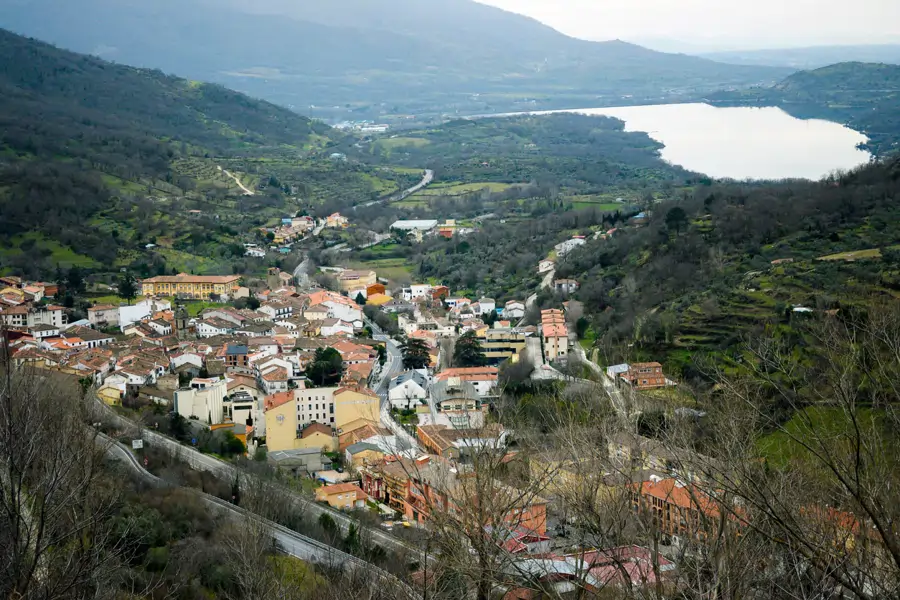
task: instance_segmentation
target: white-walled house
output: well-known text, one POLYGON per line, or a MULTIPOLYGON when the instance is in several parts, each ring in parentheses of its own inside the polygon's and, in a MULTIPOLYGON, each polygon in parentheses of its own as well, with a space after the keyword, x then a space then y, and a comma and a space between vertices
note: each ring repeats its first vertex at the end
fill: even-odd
POLYGON ((429 379, 426 370, 410 370, 399 375, 390 381, 388 397, 392 407, 400 410, 407 409, 412 409, 426 400, 428 395, 429 379))
POLYGON ((494 299, 484 297, 486 298, 481 298, 478 302, 478 315, 487 315, 496 310, 496 303, 494 299))
POLYGON ((134 323, 141 321, 153 315, 154 313, 171 310, 172 306, 170 301, 163 299, 157 299, 150 298, 140 301, 132 305, 122 306, 118 307, 118 324, 121 330, 123 330, 134 323))
POLYGON ((186 419, 195 419, 210 425, 221 424, 224 420, 224 399, 227 394, 227 382, 223 379, 206 379, 196 378, 191 381, 190 388, 186 390, 177 390, 174 397, 175 411, 186 419))
POLYGON ((505 304, 503 315, 504 319, 512 320, 524 318, 526 311, 525 303, 517 300, 511 300, 505 304))

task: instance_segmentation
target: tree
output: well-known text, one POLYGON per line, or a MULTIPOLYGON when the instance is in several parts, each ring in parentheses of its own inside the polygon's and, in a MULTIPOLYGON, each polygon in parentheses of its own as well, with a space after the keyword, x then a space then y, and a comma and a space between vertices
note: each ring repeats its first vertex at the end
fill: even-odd
POLYGON ((499 318, 496 310, 492 310, 491 312, 486 315, 482 315, 482 320, 491 328, 499 318))
POLYGON ((478 339, 473 331, 468 331, 457 340, 454 351, 454 365, 457 367, 475 367, 484 366, 487 362, 484 352, 478 339))
POLYGON ((375 347, 378 357, 379 365, 383 367, 386 362, 387 358, 387 352, 384 346, 380 345, 375 347))
POLYGON ((130 304, 137 295, 137 287, 135 277, 127 270, 120 278, 118 284, 118 295, 126 300, 130 304))
POLYGON ((423 339, 415 338, 407 338, 401 346, 403 364, 406 369, 423 369, 428 367, 431 361, 428 347, 423 339))
MULTIPOLYGON (((120 575, 118 557, 124 562, 131 555, 114 534, 112 520, 118 503, 120 487, 103 467, 108 444, 84 423, 95 420, 89 412, 92 400, 82 395, 79 387, 65 377, 26 368, 16 370, 0 358, 0 556, 0 597, 56 599, 115 596, 111 581, 120 575)), ((0 348, 0 357, 7 354, 0 348)))
POLYGON ((343 375, 343 360, 339 352, 333 348, 320 348, 316 350, 313 361, 307 366, 306 373, 307 377, 316 385, 321 387, 339 383, 343 375))
POLYGON ((361 307, 366 305, 366 299, 364 295, 360 292, 356 295, 355 302, 361 307))
POLYGON ((676 231, 676 234, 680 233, 682 228, 687 224, 688 219, 685 210, 679 206, 675 206, 667 212, 665 221, 668 229, 676 231))
POLYGON ((85 288, 85 283, 82 271, 77 266, 73 266, 69 270, 66 276, 66 286, 68 291, 69 291, 74 295, 82 294, 85 288))

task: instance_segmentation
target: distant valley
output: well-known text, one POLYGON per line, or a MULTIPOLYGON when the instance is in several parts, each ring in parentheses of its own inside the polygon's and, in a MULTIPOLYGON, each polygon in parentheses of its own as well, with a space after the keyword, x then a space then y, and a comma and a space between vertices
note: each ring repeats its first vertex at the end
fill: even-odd
POLYGON ((874 44, 870 45, 824 46, 755 50, 744 50, 697 53, 697 55, 712 60, 736 64, 766 66, 788 67, 802 70, 815 69, 843 62, 859 62, 900 64, 900 44, 874 44))
POLYGON ((0 15, 0 27, 105 59, 214 82, 326 119, 349 114, 374 116, 387 113, 432 114, 463 114, 676 100, 717 89, 777 82, 791 72, 789 68, 724 64, 697 57, 660 53, 620 41, 597 43, 570 38, 531 19, 466 0, 405 0, 401 2, 351 0, 284 2, 269 0, 252 4, 203 0, 138 2, 134 0, 85 0, 75 3, 62 0, 10 0, 0 15))

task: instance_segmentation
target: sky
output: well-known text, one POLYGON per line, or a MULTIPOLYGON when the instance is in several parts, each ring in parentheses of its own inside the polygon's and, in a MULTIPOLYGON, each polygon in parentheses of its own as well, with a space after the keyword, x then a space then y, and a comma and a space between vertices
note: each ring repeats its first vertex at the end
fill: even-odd
POLYGON ((571 36, 594 40, 620 39, 657 47, 661 50, 691 52, 689 51, 777 48, 824 45, 876 43, 900 43, 900 0, 478 0, 484 3, 533 17, 571 36))

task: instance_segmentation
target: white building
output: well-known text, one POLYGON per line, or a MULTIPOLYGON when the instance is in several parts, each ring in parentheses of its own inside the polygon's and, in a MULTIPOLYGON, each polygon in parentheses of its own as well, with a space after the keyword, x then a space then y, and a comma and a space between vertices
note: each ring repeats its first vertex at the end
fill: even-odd
POLYGON ((401 294, 401 298, 406 301, 411 301, 421 299, 426 299, 430 298, 433 287, 429 284, 414 284, 407 288, 403 288, 401 294))
POLYGON ((503 315, 504 319, 512 320, 524 318, 526 310, 525 304, 523 302, 516 300, 511 300, 505 304, 503 315))
POLYGON ((321 335, 327 337, 339 335, 352 335, 354 332, 354 326, 350 323, 337 319, 327 319, 323 321, 322 320, 320 329, 321 335))
POLYGON ((488 315, 493 312, 496 308, 496 303, 494 299, 484 297, 486 298, 481 298, 478 302, 479 311, 476 313, 479 315, 488 315))
POLYGON ((205 338, 228 335, 233 332, 233 326, 219 319, 212 318, 197 322, 195 327, 198 338, 205 338))
POLYGON ((151 317, 154 313, 171 310, 172 306, 169 300, 148 298, 132 305, 118 307, 118 323, 121 330, 135 323, 151 317))
POLYGON ((413 231, 427 232, 432 230, 438 226, 438 220, 400 220, 395 222, 391 225, 391 229, 407 232, 415 232, 413 231))
POLYGON ((554 247, 558 256, 563 257, 577 248, 585 244, 585 239, 582 237, 574 237, 558 244, 554 247))
POLYGON ((399 410, 412 409, 426 401, 428 395, 429 379, 426 370, 410 370, 399 375, 390 381, 388 397, 392 407, 399 410))
POLYGON ((191 381, 190 388, 186 390, 176 390, 174 397, 175 411, 186 419, 194 419, 212 425, 219 424, 224 421, 224 399, 227 394, 227 382, 223 379, 206 379, 196 378, 191 381))

